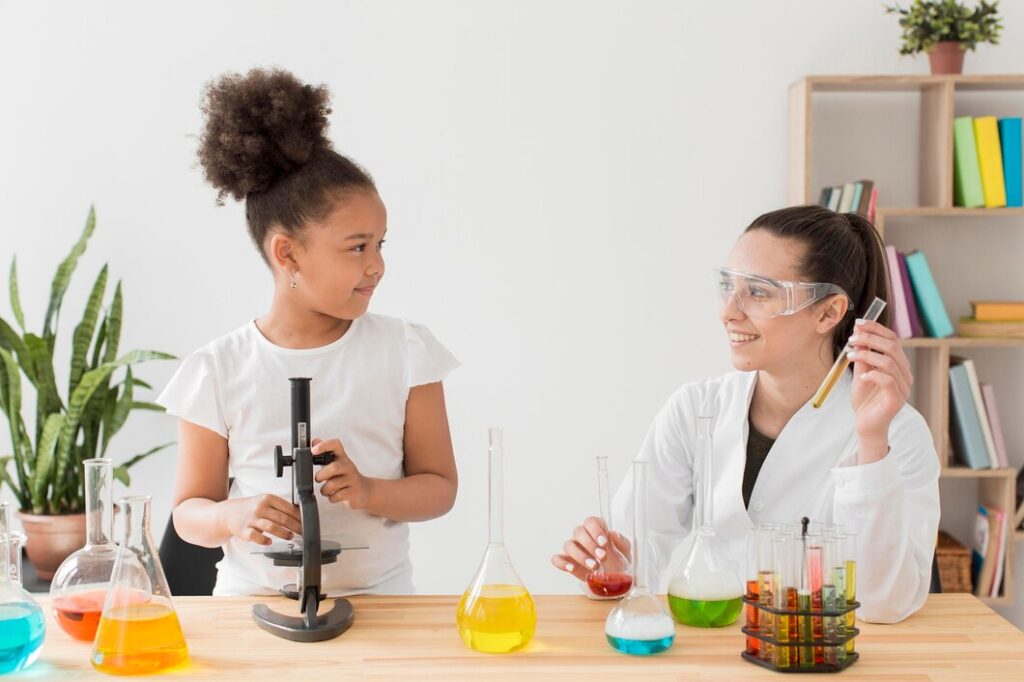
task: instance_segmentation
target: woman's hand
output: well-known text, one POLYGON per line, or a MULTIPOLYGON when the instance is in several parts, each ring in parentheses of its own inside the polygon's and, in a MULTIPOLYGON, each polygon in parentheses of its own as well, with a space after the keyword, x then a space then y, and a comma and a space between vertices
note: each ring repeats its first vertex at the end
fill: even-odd
POLYGON ((334 453, 334 461, 319 469, 314 476, 315 481, 323 483, 320 492, 333 503, 345 503, 350 509, 363 509, 369 506, 373 484, 373 479, 362 475, 346 453, 339 439, 323 440, 314 438, 312 442, 312 454, 316 455, 330 451, 334 453))
POLYGON ((552 564, 558 569, 571 574, 581 581, 586 580, 586 576, 606 555, 605 547, 609 540, 626 556, 630 556, 630 543, 628 539, 616 531, 608 531, 602 519, 598 517, 589 517, 581 525, 576 527, 572 537, 563 546, 563 554, 556 554, 551 557, 552 564))
POLYGON ((856 428, 859 440, 859 463, 864 464, 879 460, 888 452, 888 432, 891 421, 908 401, 913 380, 908 359, 895 333, 880 323, 866 320, 858 320, 851 341, 854 351, 849 355, 854 363, 854 380, 851 400, 856 419, 856 428))
POLYGON ((272 540, 268 535, 275 536, 284 540, 291 540, 294 534, 301 534, 301 517, 298 508, 289 501, 274 495, 264 494, 250 497, 225 500, 219 503, 221 522, 228 530, 232 537, 262 545, 272 545, 272 540))

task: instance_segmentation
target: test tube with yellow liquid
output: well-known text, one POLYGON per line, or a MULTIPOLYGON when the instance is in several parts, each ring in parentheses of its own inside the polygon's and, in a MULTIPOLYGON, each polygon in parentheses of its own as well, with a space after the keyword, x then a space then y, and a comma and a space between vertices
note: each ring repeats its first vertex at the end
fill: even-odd
POLYGON ((150 530, 150 496, 137 496, 121 499, 121 507, 125 515, 125 531, 115 563, 94 642, 91 660, 93 667, 105 673, 123 675, 160 673, 188 663, 189 654, 150 530))
MULTIPOLYGON (((821 408, 850 364, 849 353, 852 349, 849 341, 838 356, 829 372, 811 400, 813 408, 821 408)), ((886 305, 886 301, 876 297, 869 307, 863 319, 877 321, 886 305)))
POLYGON ((506 653, 518 650, 527 645, 534 635, 536 624, 536 613, 533 599, 517 575, 503 541, 503 434, 500 428, 490 428, 489 433, 489 542, 480 566, 458 605, 456 619, 460 636, 467 646, 483 653, 506 653))

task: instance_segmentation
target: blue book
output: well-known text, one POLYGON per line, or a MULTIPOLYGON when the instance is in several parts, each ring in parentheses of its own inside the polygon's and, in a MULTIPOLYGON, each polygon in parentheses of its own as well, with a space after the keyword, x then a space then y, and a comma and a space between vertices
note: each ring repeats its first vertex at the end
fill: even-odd
POLYGON ((1002 155, 1007 206, 1021 207, 1024 187, 1022 180, 1022 118, 1001 118, 998 122, 1002 155))
POLYGON ((863 188, 863 184, 857 181, 854 185, 854 190, 853 197, 851 201, 850 212, 855 214, 858 210, 860 205, 863 188))
POLYGON ((950 390, 950 413, 951 439, 955 454, 971 469, 991 469, 991 462, 985 442, 979 415, 974 400, 967 368, 962 364, 954 364, 949 368, 950 390))
POLYGON ((938 338, 953 336, 954 329, 935 281, 933 277, 924 254, 918 250, 906 255, 906 263, 914 294, 926 334, 931 337, 938 338))

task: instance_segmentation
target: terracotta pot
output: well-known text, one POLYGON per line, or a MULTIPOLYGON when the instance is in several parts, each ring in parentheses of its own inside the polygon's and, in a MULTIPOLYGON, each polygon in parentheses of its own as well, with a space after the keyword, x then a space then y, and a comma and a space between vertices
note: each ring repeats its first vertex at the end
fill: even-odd
POLYGON ((942 41, 935 44, 928 52, 932 74, 962 74, 964 54, 963 44, 958 41, 942 41))
POLYGON ((84 513, 65 515, 39 515, 18 511, 18 516, 22 523, 27 537, 26 552, 40 579, 49 580, 65 558, 85 545, 86 541, 86 517, 84 513))

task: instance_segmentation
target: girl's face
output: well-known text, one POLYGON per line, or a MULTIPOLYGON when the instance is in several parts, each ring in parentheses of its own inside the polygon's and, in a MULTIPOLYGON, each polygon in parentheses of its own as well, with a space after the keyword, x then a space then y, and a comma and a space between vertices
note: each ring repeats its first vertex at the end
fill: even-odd
MULTIPOLYGON (((745 371, 762 370, 778 373, 786 373, 809 359, 831 354, 830 331, 841 319, 840 308, 845 313, 845 298, 833 295, 791 315, 782 315, 763 320, 751 319, 739 308, 733 295, 720 306, 720 318, 728 334, 732 364, 736 369, 745 371)), ((797 270, 806 252, 806 246, 797 240, 779 237, 765 230, 755 229, 743 234, 735 244, 726 263, 727 268, 780 280, 800 281, 807 279, 797 270)), ((832 361, 827 356, 823 363, 827 367, 832 361)))
POLYGON ((308 225, 300 240, 289 239, 283 235, 275 235, 275 239, 284 238, 290 242, 284 262, 284 285, 290 287, 290 273, 295 272, 296 287, 289 292, 299 298, 307 309, 329 317, 351 320, 365 314, 372 296, 385 271, 382 249, 386 232, 386 210, 376 190, 347 192, 323 219, 308 225))

